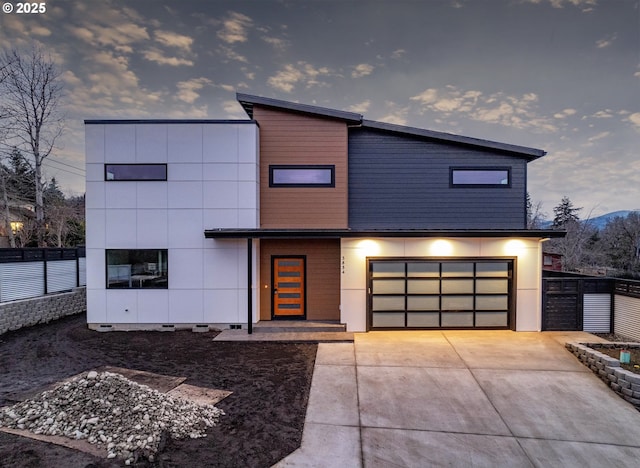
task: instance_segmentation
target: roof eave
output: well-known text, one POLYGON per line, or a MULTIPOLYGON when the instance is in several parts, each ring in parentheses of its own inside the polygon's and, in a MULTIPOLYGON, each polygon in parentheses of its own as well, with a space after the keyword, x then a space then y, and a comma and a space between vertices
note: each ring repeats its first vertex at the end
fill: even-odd
POLYGON ((330 118, 344 121, 348 124, 361 124, 363 117, 361 114, 316 106, 275 99, 240 93, 236 93, 236 98, 243 108, 249 117, 253 119, 253 109, 254 105, 259 105, 265 107, 290 111, 308 115, 330 118))
POLYGON ((362 123, 362 127, 369 128, 417 136, 454 143, 508 152, 523 156, 530 161, 537 159, 547 154, 544 150, 522 146, 463 136, 444 132, 439 132, 425 129, 363 119, 362 123))
POLYGON ((315 238, 373 238, 377 237, 396 238, 438 238, 442 237, 461 238, 481 238, 485 237, 494 238, 537 238, 544 239, 564 237, 567 232, 554 230, 528 230, 524 229, 506 230, 485 230, 463 229, 459 230, 417 229, 363 229, 359 230, 343 229, 257 229, 218 228, 205 230, 204 234, 205 238, 217 239, 264 238, 285 238, 292 239, 315 238))

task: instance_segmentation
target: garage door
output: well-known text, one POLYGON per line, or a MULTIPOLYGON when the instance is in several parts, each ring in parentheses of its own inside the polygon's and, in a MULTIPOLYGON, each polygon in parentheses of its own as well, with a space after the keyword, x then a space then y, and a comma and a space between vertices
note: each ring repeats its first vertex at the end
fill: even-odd
POLYGON ((368 259, 368 329, 404 329, 473 328, 507 329, 513 327, 513 259, 461 259, 449 260, 401 259, 368 259))

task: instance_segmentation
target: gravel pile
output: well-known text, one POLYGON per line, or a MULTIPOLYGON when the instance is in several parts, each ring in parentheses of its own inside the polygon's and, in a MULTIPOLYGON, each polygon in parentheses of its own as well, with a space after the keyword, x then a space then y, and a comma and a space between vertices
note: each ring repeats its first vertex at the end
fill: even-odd
POLYGON ((213 405, 200 405, 167 395, 132 381, 116 373, 91 371, 81 377, 62 384, 52 390, 46 391, 34 398, 0 410, 0 426, 31 431, 36 434, 63 436, 86 441, 107 448, 107 458, 122 457, 127 465, 141 458, 153 461, 155 454, 161 449, 167 435, 177 439, 189 437, 194 438, 206 437, 206 428, 213 426, 224 413, 213 405))

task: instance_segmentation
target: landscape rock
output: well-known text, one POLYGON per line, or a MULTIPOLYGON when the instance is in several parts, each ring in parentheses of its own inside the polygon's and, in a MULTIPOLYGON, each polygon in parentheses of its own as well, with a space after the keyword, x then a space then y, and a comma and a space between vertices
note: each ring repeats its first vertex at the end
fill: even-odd
POLYGON ((164 394, 114 373, 91 371, 76 379, 62 384, 31 399, 0 409, 0 427, 25 429, 37 434, 64 436, 73 439, 86 439, 89 443, 104 447, 107 458, 121 457, 130 463, 141 458, 152 459, 159 449, 160 442, 167 435, 177 439, 206 437, 206 428, 214 426, 223 412, 214 406, 198 404, 164 394))

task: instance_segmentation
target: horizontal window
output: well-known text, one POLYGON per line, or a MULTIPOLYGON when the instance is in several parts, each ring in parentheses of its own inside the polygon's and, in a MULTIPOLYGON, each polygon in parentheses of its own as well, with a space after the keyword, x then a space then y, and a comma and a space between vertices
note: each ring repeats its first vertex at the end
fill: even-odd
POLYGON ((105 164, 105 181, 167 181, 167 164, 105 164))
POLYGON ((168 257, 166 249, 139 249, 135 250, 123 249, 111 249, 106 251, 107 279, 107 288, 114 289, 168 289, 168 257))
POLYGON ((335 187, 335 166, 331 165, 269 165, 269 183, 270 187, 335 187))
POLYGON ((510 168, 506 167, 495 168, 477 167, 464 167, 456 168, 454 167, 450 169, 450 183, 452 187, 511 187, 510 168))

